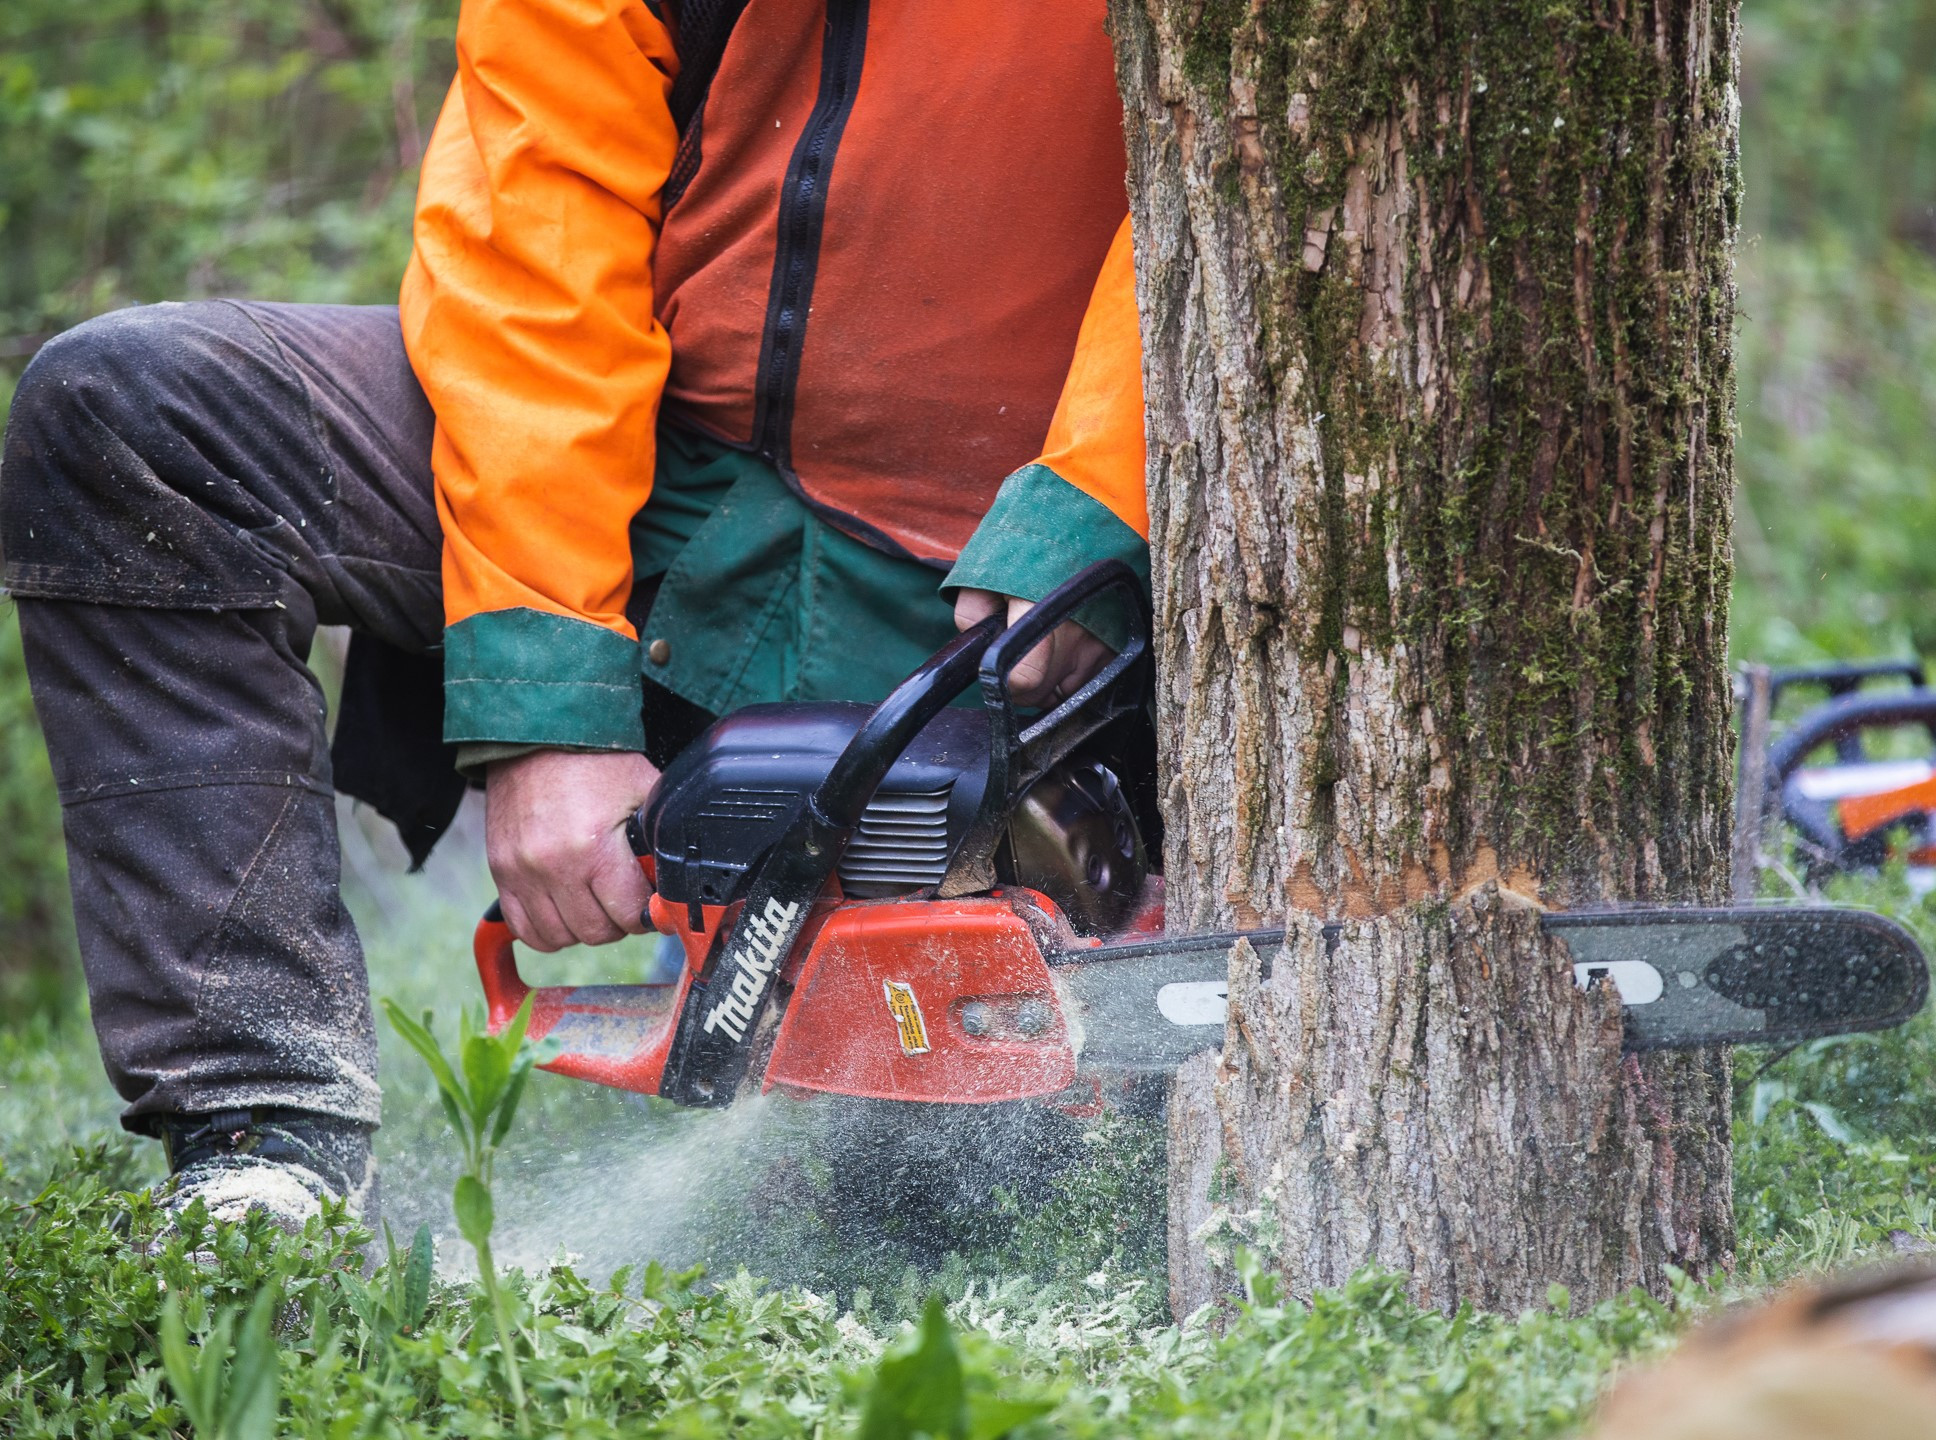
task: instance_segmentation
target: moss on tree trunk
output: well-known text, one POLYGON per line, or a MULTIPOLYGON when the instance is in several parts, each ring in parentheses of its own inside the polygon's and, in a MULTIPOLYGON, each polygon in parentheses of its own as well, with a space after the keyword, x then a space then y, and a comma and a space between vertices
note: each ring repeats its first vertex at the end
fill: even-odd
POLYGON ((1179 1076, 1172 1109, 1172 1298, 1187 1310, 1222 1285, 1194 1235, 1213 1214, 1269 1243, 1295 1291, 1338 1282, 1368 1260, 1405 1269, 1424 1302, 1519 1307, 1564 1283, 1578 1302, 1728 1261, 1731 1239, 1725 1055, 1621 1058, 1614 1001, 1574 990, 1563 946, 1540 937, 1534 910, 1604 900, 1720 900, 1727 894, 1729 746, 1725 653, 1731 470, 1736 7, 1704 0, 1110 0, 1127 121, 1144 342, 1172 927, 1290 924, 1293 942, 1267 977, 1245 950, 1233 956, 1230 1038, 1179 1076))

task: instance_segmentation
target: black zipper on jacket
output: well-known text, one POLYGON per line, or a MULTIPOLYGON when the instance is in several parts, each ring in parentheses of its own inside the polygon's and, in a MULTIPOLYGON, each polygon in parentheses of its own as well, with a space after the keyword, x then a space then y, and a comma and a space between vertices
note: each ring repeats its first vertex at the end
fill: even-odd
POLYGON ((752 447, 786 471, 791 467, 791 428, 797 384, 825 214, 827 189, 836 150, 859 86, 864 58, 868 0, 828 0, 819 92, 787 167, 778 208, 776 253, 756 378, 752 447))

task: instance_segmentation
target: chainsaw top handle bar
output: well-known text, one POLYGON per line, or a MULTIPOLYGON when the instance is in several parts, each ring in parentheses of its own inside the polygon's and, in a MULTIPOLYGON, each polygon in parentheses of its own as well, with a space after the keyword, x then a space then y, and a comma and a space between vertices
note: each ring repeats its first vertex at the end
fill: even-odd
POLYGON ((1141 706, 1146 700, 1150 621, 1148 603, 1139 577, 1122 561, 1108 560, 1089 566, 1048 594, 988 647, 980 667, 980 687, 991 721, 991 777, 990 799, 1004 804, 1103 726, 1141 706), (1036 646, 1083 607, 1112 593, 1120 598, 1129 633, 1123 646, 1091 679, 1044 714, 1024 724, 1016 714, 1009 686, 1013 670, 1036 646))
POLYGON ((1936 690, 1915 688, 1875 692, 1850 691, 1831 700, 1804 715, 1768 748, 1768 767, 1771 779, 1776 785, 1787 780, 1824 743, 1843 740, 1865 729, 1914 724, 1923 724, 1936 739, 1936 690))
POLYGON ((874 709, 838 757, 811 799, 822 821, 846 831, 858 825, 867 804, 907 745, 983 671, 984 654, 1002 630, 1001 617, 991 615, 938 650, 874 709))
POLYGON ((852 832, 882 781, 910 742, 978 677, 990 724, 989 781, 981 806, 991 816, 1004 813, 1012 796, 1104 725, 1144 702, 1149 644, 1149 612, 1138 576, 1122 561, 1106 560, 1089 566, 1045 596, 1006 630, 997 616, 988 617, 938 651, 876 707, 843 750, 810 801, 816 819, 838 831, 852 832), (1008 688, 1012 671, 1039 643, 1083 606, 1113 592, 1122 597, 1130 635, 1122 649, 1075 693, 1023 729, 1008 688))
MULTIPOLYGON (((1148 605, 1137 575, 1122 561, 1108 560, 1089 566, 1048 594, 1014 625, 1004 630, 1000 617, 991 615, 938 650, 871 712, 836 760, 810 801, 811 813, 823 824, 844 832, 854 829, 882 781, 909 743, 977 678, 991 722, 990 784, 984 807, 1003 810, 1017 781, 1031 781, 1104 724, 1142 703, 1145 665, 1150 650, 1148 605), (1024 728, 1016 715, 1007 684, 1013 670, 1045 637, 1087 603, 1113 591, 1123 596, 1130 635, 1122 650, 1074 694, 1024 728)), ((642 807, 627 826, 628 839, 639 856, 651 853, 645 822, 648 807, 642 807)))

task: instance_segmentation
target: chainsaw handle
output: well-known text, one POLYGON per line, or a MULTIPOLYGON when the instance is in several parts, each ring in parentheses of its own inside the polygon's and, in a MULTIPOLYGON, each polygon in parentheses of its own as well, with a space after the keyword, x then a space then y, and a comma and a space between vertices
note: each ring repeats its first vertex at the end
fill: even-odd
POLYGON ((513 1019, 531 989, 518 972, 512 933, 503 916, 501 904, 494 900, 481 918, 474 935, 474 955, 485 994, 490 1028, 496 1030, 513 1019))
POLYGON ((1835 865, 1848 842, 1835 803, 1808 799, 1800 793, 1795 777, 1815 748, 1833 741, 1839 763, 1862 759, 1861 737, 1864 730, 1920 723, 1936 738, 1936 689, 1918 688, 1878 692, 1853 690, 1832 699, 1803 715, 1768 747, 1766 782, 1771 797, 1778 797, 1784 818, 1824 855, 1824 863, 1835 865))
MULTIPOLYGON (((1781 784, 1804 764, 1811 752, 1828 741, 1843 742, 1866 729, 1920 723, 1936 738, 1936 689, 1916 688, 1878 692, 1851 692, 1832 699, 1801 717, 1768 748, 1768 768, 1772 783, 1781 784)), ((1845 760, 1861 758, 1857 755, 1837 757, 1845 760)))
POLYGON ((1150 616, 1141 581, 1125 562, 1107 560, 1091 565, 1049 593, 989 646, 981 659, 980 686, 991 724, 991 772, 991 798, 1004 804, 1101 727, 1140 706, 1145 698, 1147 660, 1150 653, 1150 616), (1024 727, 1017 716, 1008 683, 1013 670, 1042 640, 1084 606, 1114 591, 1125 599, 1130 635, 1120 651, 1079 690, 1024 727), (1014 766, 1018 754, 1026 764, 1014 766))
POLYGON ((985 669, 982 656, 1002 630, 1000 617, 990 616, 941 648, 875 708, 843 750, 812 797, 811 806, 825 823, 843 831, 852 831, 887 774, 911 741, 985 669))

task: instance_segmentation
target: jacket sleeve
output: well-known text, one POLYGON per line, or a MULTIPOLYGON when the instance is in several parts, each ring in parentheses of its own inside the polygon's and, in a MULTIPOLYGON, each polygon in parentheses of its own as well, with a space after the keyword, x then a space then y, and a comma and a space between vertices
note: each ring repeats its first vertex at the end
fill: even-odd
POLYGON ((464 0, 458 25, 456 75, 423 163, 411 259, 400 296, 405 346, 437 417, 432 463, 444 550, 446 739, 641 749, 638 638, 623 614, 632 579, 627 528, 652 486, 656 413, 670 363, 670 341, 655 320, 651 273, 663 185, 678 143, 666 99, 677 63, 667 30, 641 0, 464 0))
MULTIPOLYGON (((1126 216, 1108 253, 1078 335, 1073 360, 1040 457, 1010 475, 943 584, 944 591, 973 587, 1035 601, 1087 565, 1106 558, 1122 559, 1148 581, 1146 450, 1140 343, 1129 220, 1126 216)), ((1105 615, 1085 613, 1078 618, 1110 643, 1121 644, 1121 624, 1105 615)))

